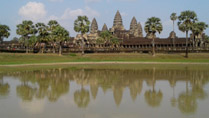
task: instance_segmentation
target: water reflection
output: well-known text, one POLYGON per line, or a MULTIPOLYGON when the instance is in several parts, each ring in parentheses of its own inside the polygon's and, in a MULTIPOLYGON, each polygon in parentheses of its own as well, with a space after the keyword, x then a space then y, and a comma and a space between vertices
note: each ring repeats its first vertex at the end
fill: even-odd
POLYGON ((3 77, 3 75, 0 75, 0 96, 7 96, 9 92, 10 85, 9 84, 4 82, 3 77))
POLYGON ((137 97, 140 96, 144 88, 144 99, 146 104, 151 107, 160 107, 163 100, 163 91, 158 86, 156 90, 156 83, 160 81, 166 82, 172 89, 172 95, 170 98, 170 103, 172 107, 177 108, 183 113, 194 113, 197 109, 198 104, 197 100, 203 100, 207 98, 207 93, 204 89, 204 86, 208 84, 209 80, 209 73, 205 70, 190 70, 190 71, 183 69, 160 69, 153 67, 148 69, 123 70, 115 69, 69 69, 65 68, 51 69, 30 71, 12 72, 4 73, 0 74, 0 96, 4 96, 9 94, 10 85, 4 82, 4 76, 12 76, 16 78, 20 81, 20 84, 16 86, 16 93, 18 97, 25 101, 29 102, 37 99, 41 100, 47 98, 51 102, 56 102, 63 96, 70 93, 70 85, 71 83, 75 84, 76 88, 72 91, 75 105, 80 108, 87 108, 91 100, 95 101, 99 93, 99 89, 103 90, 104 96, 108 91, 112 92, 112 96, 117 107, 121 106, 124 96, 124 91, 127 89, 129 92, 132 101, 136 101, 137 97), (178 95, 175 94, 175 89, 177 82, 185 83, 185 89, 182 89, 178 95), (143 85, 145 86, 143 89, 143 85))

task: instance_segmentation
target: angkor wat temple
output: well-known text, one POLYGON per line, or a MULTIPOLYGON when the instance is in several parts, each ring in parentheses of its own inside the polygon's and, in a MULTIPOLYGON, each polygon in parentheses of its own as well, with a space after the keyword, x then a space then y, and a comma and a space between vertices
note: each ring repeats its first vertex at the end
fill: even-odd
MULTIPOLYGON (((112 27, 108 29, 108 27, 105 23, 100 31, 98 28, 98 24, 95 17, 91 23, 90 29, 90 33, 83 36, 85 40, 84 49, 87 52, 140 52, 151 52, 152 46, 153 46, 152 39, 153 35, 147 34, 144 38, 143 33, 143 29, 141 23, 137 21, 135 17, 132 18, 130 25, 130 29, 128 30, 125 29, 121 15, 119 11, 118 10, 113 21, 113 25, 112 27), (104 32, 102 31, 107 31, 111 32, 113 36, 118 38, 119 40, 119 44, 115 45, 110 44, 108 43, 100 44, 96 43, 96 41, 99 37, 101 32, 104 32)), ((177 37, 175 32, 173 31, 172 31, 169 36, 168 38, 159 38, 155 36, 155 48, 156 52, 181 52, 185 51, 186 47, 186 38, 181 38, 177 37)), ((209 50, 209 42, 203 39, 204 35, 204 34, 198 37, 194 38, 195 37, 191 34, 189 39, 188 41, 189 51, 192 52, 208 52, 209 50)), ((63 43, 64 52, 81 52, 81 34, 79 34, 74 38, 75 37, 70 38, 70 40, 63 43)), ((46 46, 45 52, 52 52, 52 46, 48 45, 49 46, 46 46)), ((6 41, 4 45, 12 45, 12 42, 7 42, 6 41)), ((16 47, 18 47, 17 44, 16 47)))
MULTIPOLYGON (((152 47, 152 35, 148 34, 144 37, 143 36, 143 29, 141 23, 137 21, 135 17, 132 18, 130 25, 130 29, 126 30, 123 25, 123 21, 121 15, 119 11, 118 10, 113 21, 113 25, 109 30, 106 24, 104 24, 102 30, 98 30, 98 24, 95 18, 93 19, 90 30, 90 33, 84 36, 86 40, 85 41, 85 45, 86 51, 101 52, 140 52, 147 51, 149 52, 152 47), (101 44, 99 45, 95 43, 97 38, 99 38, 100 33, 104 31, 108 31, 110 32, 116 37, 120 40, 120 44, 118 45, 111 46, 110 44, 101 44)), ((173 31, 172 31, 169 36, 168 38, 160 38, 156 37, 155 40, 155 46, 157 51, 159 52, 163 52, 171 50, 174 51, 181 51, 185 50, 186 44, 186 38, 181 38, 177 37, 175 32, 173 31)), ((200 37, 193 41, 194 37, 191 34, 188 45, 189 46, 191 51, 198 50, 206 51, 208 50, 209 42, 203 40, 202 37, 204 36, 198 36, 200 37)), ((79 42, 78 42, 81 36, 77 35, 75 39, 72 39, 75 47, 79 48, 79 42)))

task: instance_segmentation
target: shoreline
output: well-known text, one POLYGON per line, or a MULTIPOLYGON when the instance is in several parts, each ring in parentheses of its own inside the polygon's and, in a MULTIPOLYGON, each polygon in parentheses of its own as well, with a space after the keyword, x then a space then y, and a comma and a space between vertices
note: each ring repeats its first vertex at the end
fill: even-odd
POLYGON ((209 65, 209 63, 205 63, 191 62, 122 62, 114 61, 112 62, 66 62, 50 63, 42 63, 26 64, 18 64, 4 65, 0 65, 0 67, 19 67, 34 66, 47 66, 62 65, 98 65, 113 64, 125 65, 130 64, 136 64, 141 65, 146 64, 148 65, 153 64, 158 65, 156 64, 165 65, 169 64, 174 65, 182 65, 180 64, 187 65, 209 65))

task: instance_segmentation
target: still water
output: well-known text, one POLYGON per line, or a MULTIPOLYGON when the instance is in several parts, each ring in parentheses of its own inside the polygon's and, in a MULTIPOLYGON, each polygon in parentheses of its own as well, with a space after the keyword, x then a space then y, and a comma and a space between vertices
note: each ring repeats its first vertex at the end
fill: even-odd
POLYGON ((57 67, 41 69, 14 70, 0 71, 0 118, 140 118, 209 118, 209 68, 208 66, 192 67, 183 65, 176 67, 171 66, 167 67, 163 66, 155 66, 155 65, 147 67, 146 66, 133 68, 129 65, 126 69, 126 66, 115 68, 108 67, 101 68, 81 67, 77 68, 73 67, 57 67))

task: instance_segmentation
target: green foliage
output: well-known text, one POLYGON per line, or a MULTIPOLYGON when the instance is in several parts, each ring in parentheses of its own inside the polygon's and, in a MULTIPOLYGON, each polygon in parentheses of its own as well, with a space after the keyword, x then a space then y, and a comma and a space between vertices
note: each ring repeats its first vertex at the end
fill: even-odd
POLYGON ((37 43, 38 39, 35 35, 33 35, 29 38, 28 42, 29 46, 33 46, 37 43))
POLYGON ((59 26, 60 26, 58 22, 55 20, 50 20, 48 24, 49 40, 49 41, 54 42, 56 41, 56 35, 53 34, 55 33, 53 33, 55 29, 59 26))
POLYGON ((8 38, 10 35, 10 31, 9 33, 10 29, 7 25, 1 25, 0 23, 0 42, 3 41, 3 38, 8 38))
POLYGON ((104 39, 106 42, 109 42, 112 37, 112 34, 108 31, 104 31, 100 33, 100 37, 104 39))
POLYGON ((118 38, 114 37, 111 39, 111 43, 114 45, 116 45, 120 44, 120 42, 118 38))
POLYGON ((37 23, 36 26, 38 32, 38 36, 37 37, 39 42, 47 42, 49 40, 49 36, 48 27, 43 23, 37 23))
POLYGON ((204 40, 209 42, 209 36, 208 35, 204 35, 203 40, 204 38, 204 40))
POLYGON ((163 28, 160 18, 155 17, 151 17, 150 19, 149 17, 145 24, 145 28, 144 29, 147 34, 151 34, 155 35, 156 32, 161 33, 163 29, 163 28))
POLYGON ((63 41, 65 41, 69 39, 69 32, 64 28, 60 26, 58 26, 52 31, 52 35, 56 36, 55 37, 55 40, 60 43, 63 41))
POLYGON ((106 41, 102 38, 100 37, 96 39, 96 44, 104 44, 105 42, 106 41))
POLYGON ((28 41, 31 36, 36 34, 37 32, 36 28, 34 27, 36 26, 34 26, 32 21, 23 21, 22 24, 18 24, 17 27, 16 33, 19 35, 21 35, 21 37, 20 38, 24 40, 24 44, 28 44, 28 41))
POLYGON ((179 30, 181 30, 183 32, 189 32, 187 31, 192 30, 192 27, 194 23, 198 20, 197 17, 196 13, 193 11, 188 11, 190 10, 181 12, 180 16, 178 17, 179 21, 178 24, 179 30))
POLYGON ((172 13, 170 17, 171 20, 173 21, 177 20, 178 16, 177 18, 176 13, 172 13))
POLYGON ((74 25, 74 29, 76 32, 80 32, 82 34, 88 33, 89 31, 90 25, 89 27, 90 23, 90 22, 87 16, 77 16, 79 17, 75 20, 74 25))
POLYGON ((202 22, 197 22, 193 24, 192 27, 192 31, 195 36, 201 35, 204 31, 205 30, 209 27, 208 26, 206 23, 202 22))

